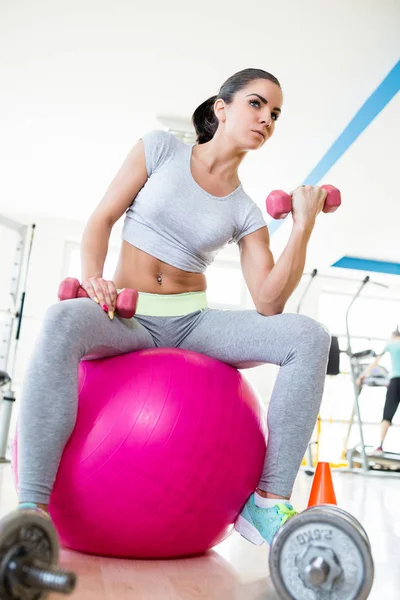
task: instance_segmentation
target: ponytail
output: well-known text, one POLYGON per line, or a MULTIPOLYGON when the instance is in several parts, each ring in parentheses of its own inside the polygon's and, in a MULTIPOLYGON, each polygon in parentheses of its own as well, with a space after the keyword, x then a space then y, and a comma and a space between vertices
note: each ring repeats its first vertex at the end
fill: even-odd
POLYGON ((212 139, 218 127, 218 120, 214 112, 214 104, 218 96, 213 96, 201 104, 193 113, 192 120, 197 136, 197 143, 200 144, 206 143, 212 139))

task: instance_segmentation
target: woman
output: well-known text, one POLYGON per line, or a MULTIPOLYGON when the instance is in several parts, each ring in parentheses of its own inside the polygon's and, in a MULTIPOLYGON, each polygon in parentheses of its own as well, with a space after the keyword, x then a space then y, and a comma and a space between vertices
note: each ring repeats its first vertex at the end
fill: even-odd
POLYGON ((389 352, 392 366, 391 371, 389 384, 387 390, 386 397, 381 424, 381 434, 380 443, 374 452, 379 453, 383 453, 383 444, 392 421, 400 403, 400 331, 398 325, 392 333, 391 338, 386 345, 383 350, 358 378, 357 383, 360 387, 365 379, 377 365, 386 352, 389 352))
POLYGON ((293 192, 293 225, 287 246, 276 264, 270 250, 268 230, 261 211, 245 192, 239 180, 238 169, 247 152, 261 148, 273 134, 282 107, 282 92, 278 79, 263 70, 247 69, 229 77, 217 94, 198 107, 192 116, 198 143, 189 147, 167 132, 155 131, 144 135, 133 148, 86 226, 82 241, 82 285, 91 298, 65 301, 49 308, 26 379, 19 423, 19 499, 22 507, 31 505, 47 512, 50 495, 64 447, 74 427, 77 411, 77 377, 79 361, 155 347, 179 347, 202 353, 239 368, 271 362, 281 366, 271 399, 268 415, 269 436, 264 468, 258 488, 247 501, 236 524, 237 530, 255 544, 270 543, 280 525, 295 513, 289 501, 294 481, 313 429, 321 402, 331 338, 324 327, 310 318, 294 314, 282 314, 286 302, 298 284, 304 269, 307 245, 317 217, 324 204, 326 192, 317 187, 300 187, 293 192), (207 307, 205 270, 221 247, 233 241, 239 245, 242 271, 257 310, 236 311, 214 310, 207 307), (113 282, 102 278, 110 233, 114 224, 126 211, 121 250, 113 282), (117 288, 135 288, 139 293, 136 316, 130 320, 114 318, 117 288))

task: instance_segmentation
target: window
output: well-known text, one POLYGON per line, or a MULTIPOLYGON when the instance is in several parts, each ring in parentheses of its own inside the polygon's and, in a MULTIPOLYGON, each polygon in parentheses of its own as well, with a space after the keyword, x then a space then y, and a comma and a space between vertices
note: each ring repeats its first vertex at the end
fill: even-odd
MULTIPOLYGON (((73 242, 67 242, 66 246, 64 262, 64 273, 63 278, 70 277, 81 279, 80 244, 73 242)), ((108 252, 104 267, 103 275, 105 279, 112 279, 118 259, 119 249, 115 247, 109 246, 108 252)))
POLYGON ((220 260, 217 258, 214 262, 207 270, 206 274, 208 287, 207 288, 207 295, 210 306, 216 308, 221 308, 223 307, 240 309, 245 308, 246 296, 246 288, 239 263, 220 260))
MULTIPOLYGON (((356 339, 360 337, 387 340, 400 319, 400 300, 382 297, 360 296, 356 300, 349 313, 349 329, 352 336, 356 339)), ((345 334, 346 330, 345 315, 352 299, 352 294, 322 291, 319 298, 319 320, 326 325, 332 334, 336 335, 345 334)))

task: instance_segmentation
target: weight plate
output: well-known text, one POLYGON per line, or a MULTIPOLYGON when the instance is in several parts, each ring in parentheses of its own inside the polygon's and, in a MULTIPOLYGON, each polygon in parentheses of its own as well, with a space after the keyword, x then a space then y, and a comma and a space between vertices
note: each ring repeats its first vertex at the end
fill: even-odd
POLYGON ((291 518, 277 533, 270 548, 269 561, 271 577, 278 592, 284 600, 314 600, 327 597, 331 600, 366 600, 372 587, 374 567, 369 545, 365 537, 348 517, 343 515, 339 518, 339 511, 324 510, 319 506, 291 518), (323 585, 314 587, 306 583, 304 561, 307 556, 321 556, 320 564, 332 566, 327 572, 333 573, 335 566, 337 569, 337 578, 329 592, 325 591, 323 585))
POLYGON ((0 521, 0 600, 43 600, 48 596, 47 592, 41 592, 21 585, 13 575, 8 566, 10 562, 22 558, 32 561, 36 560, 47 566, 58 564, 59 552, 59 545, 57 535, 51 521, 40 515, 33 509, 25 509, 12 512, 0 521))
POLYGON ((306 510, 314 510, 322 507, 324 511, 329 511, 333 514, 337 514, 339 518, 342 517, 346 518, 356 526, 359 530, 361 534, 362 534, 369 545, 371 547, 370 541, 368 535, 366 531, 360 522, 350 513, 339 507, 335 505, 325 504, 320 505, 316 505, 309 508, 306 510))

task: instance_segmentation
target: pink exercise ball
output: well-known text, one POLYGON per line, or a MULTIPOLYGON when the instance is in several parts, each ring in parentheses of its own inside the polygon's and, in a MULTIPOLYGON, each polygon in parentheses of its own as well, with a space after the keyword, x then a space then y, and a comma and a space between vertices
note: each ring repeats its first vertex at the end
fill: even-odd
POLYGON ((139 351, 105 359, 81 362, 79 373, 79 401, 77 422, 62 457, 50 503, 50 512, 63 546, 86 553, 124 558, 166 558, 186 556, 202 553, 224 540, 233 530, 232 525, 247 499, 257 486, 261 476, 266 448, 262 411, 254 391, 238 370, 214 359, 188 350, 164 348, 139 351))

